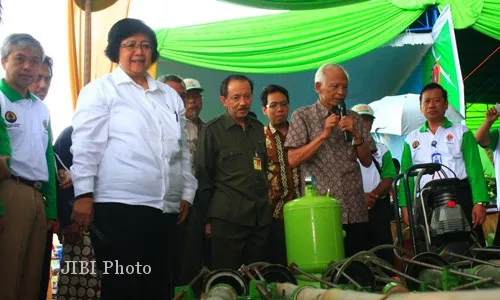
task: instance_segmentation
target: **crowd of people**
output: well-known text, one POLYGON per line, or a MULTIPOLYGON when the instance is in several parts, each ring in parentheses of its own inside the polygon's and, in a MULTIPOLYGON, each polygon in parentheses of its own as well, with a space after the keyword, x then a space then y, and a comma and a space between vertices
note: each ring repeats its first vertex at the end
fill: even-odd
MULTIPOLYGON (((249 114, 254 95, 253 81, 244 75, 230 75, 220 83, 220 101, 226 110, 223 114, 205 123, 199 116, 203 106, 203 88, 198 80, 165 74, 156 80, 146 71, 159 57, 155 32, 140 20, 126 18, 115 23, 108 33, 106 56, 118 66, 114 71, 89 83, 80 92, 72 124, 62 132, 53 146, 49 112, 43 101, 48 92, 52 75, 52 62, 36 39, 27 34, 13 34, 6 38, 1 47, 1 62, 7 74, 0 84, 0 299, 45 299, 48 277, 53 227, 57 219, 63 252, 57 299, 170 299, 173 294, 172 287, 187 284, 205 265, 212 269, 238 269, 241 265, 262 261, 286 265, 283 207, 289 201, 302 196, 304 176, 315 175, 319 195, 328 193, 341 202, 346 256, 381 244, 392 243, 390 189, 398 167, 386 146, 375 142, 370 133, 376 115, 369 105, 363 103, 346 110, 349 76, 341 65, 328 63, 318 68, 314 80, 318 101, 294 111, 289 122, 291 96, 285 87, 272 84, 266 86, 260 94, 262 112, 270 121, 265 125, 249 114)), ((482 237, 481 227, 486 215, 484 206, 488 199, 476 141, 500 154, 499 130, 489 130, 499 114, 495 109, 488 110, 486 121, 474 136, 464 125, 452 123, 444 117, 448 104, 447 93, 439 84, 431 83, 422 89, 419 103, 427 122, 406 138, 401 165, 403 173, 412 164, 438 161, 452 169, 461 181, 460 201, 471 224, 482 237)), ((401 189, 403 220, 408 221, 405 198, 401 189)), ((381 257, 391 263, 395 262, 391 252, 380 252, 381 257)))

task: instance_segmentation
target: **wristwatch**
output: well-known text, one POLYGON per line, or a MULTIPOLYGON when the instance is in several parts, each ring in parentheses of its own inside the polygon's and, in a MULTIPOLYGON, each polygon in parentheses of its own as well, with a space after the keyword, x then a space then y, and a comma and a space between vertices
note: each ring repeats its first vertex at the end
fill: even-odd
POLYGON ((360 142, 356 144, 355 142, 355 138, 353 138, 352 142, 352 146, 354 147, 358 147, 364 144, 364 139, 365 138, 361 137, 361 141, 360 142))

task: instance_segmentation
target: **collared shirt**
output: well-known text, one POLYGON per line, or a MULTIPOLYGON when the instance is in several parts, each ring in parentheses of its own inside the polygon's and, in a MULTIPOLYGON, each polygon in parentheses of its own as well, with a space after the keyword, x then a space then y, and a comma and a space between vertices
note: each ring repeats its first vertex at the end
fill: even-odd
MULTIPOLYGON (((472 192, 473 203, 488 202, 488 198, 481 160, 480 161, 479 151, 474 136, 466 126, 454 123, 445 118, 444 122, 437 130, 434 134, 430 131, 426 122, 422 127, 411 132, 405 140, 401 165, 401 172, 405 172, 409 167, 415 164, 429 163, 433 161, 437 154, 441 164, 447 167, 442 169, 448 176, 452 178, 456 176, 459 179, 468 179, 472 192)), ((405 188, 403 184, 400 184, 399 197, 399 202, 401 206, 406 206, 405 188)), ((420 188, 433 179, 439 179, 435 173, 434 175, 423 175, 420 181, 420 188)), ((412 177, 409 181, 410 187, 410 195, 414 194, 414 182, 412 177)))
POLYGON ((266 173, 267 167, 267 157, 263 125, 257 119, 245 117, 246 124, 245 128, 236 123, 226 110, 224 114, 208 122, 201 128, 195 160, 196 164, 196 175, 199 181, 200 199, 204 202, 209 202, 207 219, 218 218, 236 224, 249 227, 266 225, 272 221, 271 208, 268 202, 268 186, 266 173))
POLYGON ((380 167, 381 171, 380 173, 376 166, 374 162, 368 167, 364 167, 358 159, 362 175, 364 192, 367 193, 372 192, 380 183, 384 179, 395 178, 396 173, 391 153, 385 145, 380 143, 376 143, 377 152, 373 154, 373 159, 375 159, 380 167))
MULTIPOLYGON (((17 176, 30 180, 43 182, 41 192, 46 199, 46 213, 47 219, 56 219, 55 170, 55 166, 52 143, 52 135, 49 110, 43 102, 34 95, 29 92, 26 96, 21 95, 2 78, 0 85, 0 137, 0 149, 1 155, 9 155, 10 169, 11 174, 17 176)), ((0 216, 2 214, 0 206, 0 216)))
MULTIPOLYGON (((367 222, 368 216, 363 189, 361 173, 357 160, 357 152, 350 142, 345 142, 343 133, 337 126, 327 139, 310 159, 301 165, 302 177, 314 175, 316 178, 318 194, 325 195, 329 190, 331 196, 340 201, 342 208, 342 220, 344 224, 367 222)), ((285 148, 299 148, 307 144, 320 135, 324 128, 324 122, 331 113, 318 101, 314 104, 297 109, 293 114, 285 144, 285 148)), ((349 109, 346 114, 353 119, 356 129, 360 131, 365 143, 371 151, 376 151, 375 144, 370 134, 364 125, 362 117, 349 109)))
POLYGON ((500 129, 493 129, 489 131, 490 139, 490 143, 488 144, 488 148, 493 151, 494 163, 496 177, 497 197, 497 206, 500 210, 500 143, 498 143, 500 135, 500 129))
POLYGON ((300 197, 300 168, 290 168, 287 157, 287 151, 284 147, 284 144, 286 137, 270 124, 264 128, 264 132, 266 139, 266 144, 268 159, 268 164, 267 173, 269 184, 269 202, 273 210, 273 218, 283 219, 283 205, 289 201, 294 199, 300 197))
POLYGON ((115 202, 136 205, 143 205, 161 209, 165 212, 177 212, 181 198, 192 203, 198 183, 191 172, 190 156, 187 143, 185 109, 182 101, 173 89, 166 85, 155 81, 151 76, 146 75, 149 88, 145 90, 131 79, 119 66, 112 73, 93 81, 82 89, 79 96, 77 108, 73 120, 72 148, 73 162, 71 169, 75 195, 94 192, 95 202, 115 202))

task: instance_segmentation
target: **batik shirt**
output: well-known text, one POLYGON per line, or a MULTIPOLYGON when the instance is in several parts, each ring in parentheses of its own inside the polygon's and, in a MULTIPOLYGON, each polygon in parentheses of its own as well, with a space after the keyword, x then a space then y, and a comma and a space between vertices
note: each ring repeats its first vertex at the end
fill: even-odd
POLYGON ((284 147, 285 139, 286 137, 279 131, 270 124, 264 128, 264 129, 268 159, 268 166, 267 175, 269 183, 269 201, 273 211, 273 218, 283 219, 283 207, 285 203, 296 198, 300 197, 300 168, 290 168, 287 157, 287 151, 284 147))

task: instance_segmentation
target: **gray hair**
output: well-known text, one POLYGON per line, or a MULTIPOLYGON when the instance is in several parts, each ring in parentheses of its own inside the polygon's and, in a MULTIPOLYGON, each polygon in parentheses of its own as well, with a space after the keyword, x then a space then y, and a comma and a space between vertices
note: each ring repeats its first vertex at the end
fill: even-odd
POLYGON ((157 78, 157 81, 161 82, 166 84, 171 81, 174 82, 182 84, 185 88, 185 84, 183 78, 177 75, 173 74, 165 74, 167 75, 163 75, 157 78))
POLYGON ((28 34, 24 33, 18 34, 12 34, 7 37, 2 44, 0 51, 1 59, 6 59, 11 52, 13 48, 20 49, 33 48, 39 50, 41 53, 41 60, 43 61, 45 57, 44 51, 39 41, 32 36, 28 34))
POLYGON ((325 70, 336 69, 343 71, 346 76, 348 81, 349 81, 349 75, 347 72, 341 65, 333 63, 327 63, 323 65, 316 71, 315 76, 315 83, 319 83, 324 84, 326 80, 325 74, 325 70))

